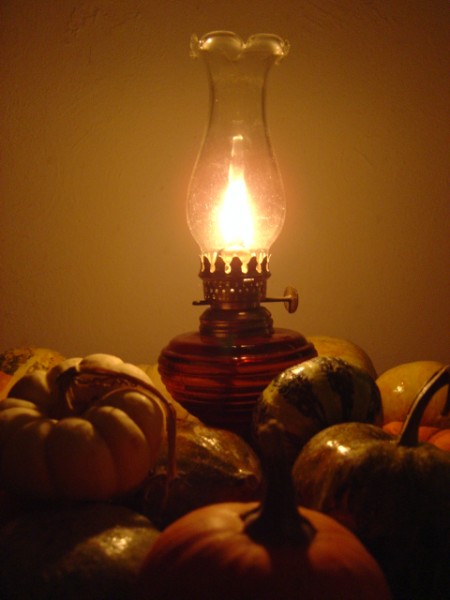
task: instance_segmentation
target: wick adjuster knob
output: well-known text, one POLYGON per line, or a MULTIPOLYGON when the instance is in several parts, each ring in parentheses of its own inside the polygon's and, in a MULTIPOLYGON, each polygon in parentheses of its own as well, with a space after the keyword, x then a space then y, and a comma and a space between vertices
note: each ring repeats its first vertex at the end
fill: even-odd
POLYGON ((260 301, 265 302, 283 302, 286 309, 289 313, 293 313, 297 310, 299 301, 298 294, 297 290, 293 286, 289 286, 285 289, 283 297, 265 298, 260 301))

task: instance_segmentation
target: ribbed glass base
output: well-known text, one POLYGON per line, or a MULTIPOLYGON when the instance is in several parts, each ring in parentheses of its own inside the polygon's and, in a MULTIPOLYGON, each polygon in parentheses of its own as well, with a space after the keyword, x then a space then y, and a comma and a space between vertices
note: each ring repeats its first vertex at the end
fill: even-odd
POLYGON ((253 335, 219 337, 212 335, 202 335, 198 332, 182 334, 172 339, 159 356, 159 368, 162 379, 171 395, 189 411, 208 425, 231 430, 252 443, 252 419, 254 407, 260 394, 276 375, 291 366, 316 356, 316 349, 304 336, 294 331, 276 328, 268 335, 253 335))

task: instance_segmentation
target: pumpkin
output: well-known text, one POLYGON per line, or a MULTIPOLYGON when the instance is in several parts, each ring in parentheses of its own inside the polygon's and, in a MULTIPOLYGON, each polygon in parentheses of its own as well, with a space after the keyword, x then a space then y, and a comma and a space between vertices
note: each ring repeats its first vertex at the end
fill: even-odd
POLYGON ((175 419, 169 399, 156 389, 149 378, 138 368, 111 355, 97 354, 81 358, 68 359, 46 372, 38 371, 24 377, 11 389, 9 398, 0 403, 0 487, 15 494, 40 498, 80 500, 104 500, 121 495, 137 487, 145 478, 157 459, 164 436, 164 423, 167 427, 168 441, 171 451, 171 474, 173 470, 173 454, 175 419))
POLYGON ((142 560, 160 533, 147 518, 124 507, 103 503, 83 503, 70 506, 36 506, 11 519, 0 530, 0 597, 4 600, 77 600, 81 599, 98 600, 134 600, 136 596, 135 584, 142 560))
POLYGON ((55 350, 30 346, 32 347, 21 347, 9 349, 0 354, 0 401, 8 396, 9 391, 17 381, 25 375, 32 373, 37 370, 47 370, 64 360, 64 356, 55 350))
POLYGON ((332 424, 350 421, 358 421, 382 424, 380 393, 372 377, 365 371, 337 357, 318 356, 291 367, 279 374, 266 388, 258 399, 253 416, 256 441, 258 426, 273 418, 280 422, 285 432, 284 438, 289 460, 293 463, 301 448, 314 434, 332 424))
POLYGON ((324 335, 312 335, 307 337, 307 341, 313 344, 317 352, 318 356, 332 356, 340 358, 366 371, 373 379, 377 378, 376 370, 370 357, 365 350, 358 345, 351 341, 346 339, 324 335))
POLYGON ((176 434, 176 476, 171 483, 168 495, 166 495, 167 481, 169 474, 169 458, 166 445, 148 476, 130 500, 132 507, 149 517, 158 527, 163 528, 178 518, 195 509, 212 503, 238 501, 242 502, 260 499, 262 490, 262 476, 259 458, 250 446, 239 436, 231 431, 210 427, 202 423, 196 418, 177 419, 176 434))
POLYGON ((349 423, 334 425, 316 434, 301 451, 293 467, 293 478, 298 501, 310 508, 324 512, 348 527, 357 535, 382 566, 396 598, 412 600, 428 600, 448 597, 450 586, 449 556, 450 522, 450 454, 426 442, 418 443, 418 427, 427 403, 440 388, 448 384, 450 377, 449 368, 443 368, 428 381, 418 395, 399 436, 393 437, 375 425, 359 423, 349 423))
POLYGON ((329 517, 313 511, 296 508, 288 464, 282 452, 283 448, 278 424, 273 421, 261 427, 260 436, 266 453, 263 457, 266 486, 265 498, 262 503, 220 503, 200 508, 182 517, 167 527, 157 539, 144 560, 139 579, 140 598, 150 600, 247 600, 254 598, 260 600, 324 599, 335 598, 337 592, 347 600, 383 600, 390 597, 384 577, 375 561, 352 534, 329 517))
MULTIPOLYGON (((384 424, 396 421, 404 421, 414 400, 423 386, 434 373, 445 367, 442 362, 430 360, 420 360, 397 365, 383 372, 376 381, 382 398, 384 424)), ((442 429, 450 427, 450 398, 448 385, 439 388, 429 402, 420 422, 424 426, 438 427, 442 429)))
MULTIPOLYGON (((426 426, 420 426, 418 430, 418 439, 422 442, 427 442, 434 445, 443 450, 450 451, 450 428, 442 429, 438 427, 426 426)), ((388 433, 395 436, 400 435, 401 432, 404 426, 404 421, 394 421, 383 425, 383 430, 388 433)))

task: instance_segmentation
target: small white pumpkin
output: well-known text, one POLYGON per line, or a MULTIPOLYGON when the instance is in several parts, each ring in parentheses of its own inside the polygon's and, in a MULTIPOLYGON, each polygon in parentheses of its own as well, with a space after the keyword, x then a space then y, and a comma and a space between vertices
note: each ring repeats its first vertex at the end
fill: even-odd
POLYGON ((175 420, 169 398, 156 389, 149 377, 139 368, 111 355, 95 354, 83 358, 66 359, 47 372, 37 371, 24 377, 11 389, 9 398, 0 403, 0 487, 12 493, 40 498, 83 500, 104 500, 127 493, 141 483, 156 462, 167 429, 168 442, 173 456, 175 432, 175 420))

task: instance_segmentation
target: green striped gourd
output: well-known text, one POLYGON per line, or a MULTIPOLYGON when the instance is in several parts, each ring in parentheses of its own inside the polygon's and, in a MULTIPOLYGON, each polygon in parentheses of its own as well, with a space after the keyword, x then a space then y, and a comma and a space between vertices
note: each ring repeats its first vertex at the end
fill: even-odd
POLYGON ((293 462, 300 450, 315 433, 333 424, 345 422, 362 422, 382 424, 382 408, 380 392, 373 378, 365 371, 338 357, 318 356, 291 367, 279 374, 265 389, 258 399, 253 416, 255 436, 259 425, 273 418, 282 424, 289 459, 293 462))

